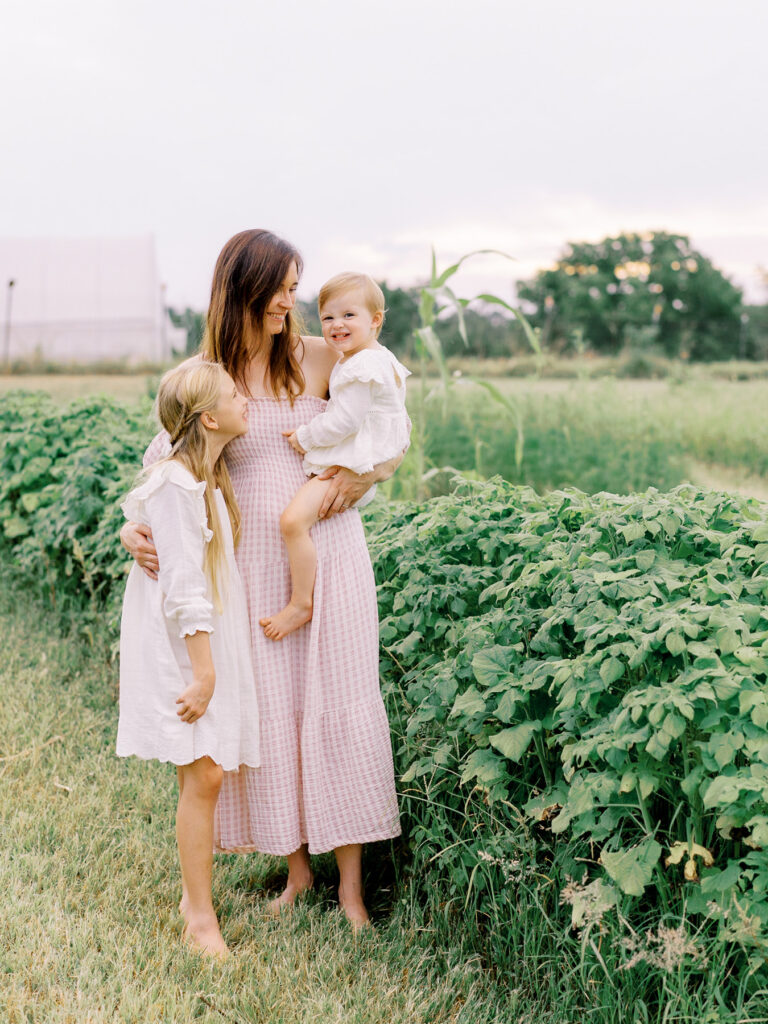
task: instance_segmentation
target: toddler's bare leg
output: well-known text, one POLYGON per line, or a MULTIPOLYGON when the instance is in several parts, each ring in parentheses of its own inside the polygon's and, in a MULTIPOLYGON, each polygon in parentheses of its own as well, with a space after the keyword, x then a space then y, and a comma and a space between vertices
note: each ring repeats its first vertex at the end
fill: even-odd
POLYGON ((282 534, 288 553, 292 585, 292 593, 288 604, 280 612, 260 620, 266 636, 274 640, 279 640, 312 619, 313 595, 317 561, 316 550, 310 535, 311 528, 318 521, 318 513, 330 481, 313 478, 300 488, 281 516, 280 525, 282 534))

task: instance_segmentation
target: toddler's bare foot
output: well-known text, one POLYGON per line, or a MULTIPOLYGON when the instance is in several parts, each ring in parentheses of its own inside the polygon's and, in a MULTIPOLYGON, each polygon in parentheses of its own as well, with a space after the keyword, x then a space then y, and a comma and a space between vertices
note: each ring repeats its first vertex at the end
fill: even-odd
POLYGON ((361 893, 348 894, 342 895, 342 891, 340 887, 339 892, 339 901, 341 909, 354 932, 358 932, 364 929, 373 927, 369 915, 364 903, 361 893))
POLYGON ((290 910, 293 906, 297 897, 311 889, 313 885, 313 877, 310 873, 306 878, 298 882, 289 879, 283 892, 268 904, 268 912, 270 916, 277 917, 285 910, 290 910))
POLYGON ((296 630, 312 619, 312 602, 305 605, 295 603, 292 599, 282 611, 272 616, 260 620, 260 624, 263 628, 266 636, 275 641, 280 640, 290 633, 296 630))
POLYGON ((197 952, 203 955, 222 959, 227 957, 230 952, 221 934, 218 922, 215 916, 211 917, 202 917, 198 918, 186 917, 186 923, 182 935, 184 942, 197 952))

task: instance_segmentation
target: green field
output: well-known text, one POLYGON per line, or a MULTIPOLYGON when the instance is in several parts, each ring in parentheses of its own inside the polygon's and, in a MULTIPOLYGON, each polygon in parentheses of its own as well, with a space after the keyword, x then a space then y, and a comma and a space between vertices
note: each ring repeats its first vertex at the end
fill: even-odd
MULTIPOLYGON (((588 491, 604 489, 624 492, 654 486, 664 488, 687 481, 704 486, 726 489, 768 501, 768 379, 731 380, 708 376, 702 368, 684 381, 494 377, 491 384, 509 403, 505 409, 467 375, 453 379, 446 402, 440 380, 427 380, 427 421, 424 468, 447 466, 484 475, 499 473, 514 482, 527 483, 541 490, 571 484, 588 491), (514 463, 521 428, 522 461, 514 463)), ((43 375, 0 377, 0 394, 10 390, 45 391, 58 403, 102 394, 131 403, 147 398, 157 379, 147 375, 43 375)), ((417 417, 422 387, 416 373, 409 380, 409 409, 417 417)), ((408 476, 409 465, 399 475, 401 484, 408 476)))
POLYGON ((768 768, 766 681, 768 677, 768 504, 679 484, 701 471, 756 490, 768 470, 762 382, 503 381, 487 387, 461 379, 450 385, 413 383, 409 403, 415 430, 406 462, 364 516, 380 596, 382 688, 391 726, 404 829, 402 843, 367 851, 367 883, 378 931, 355 944, 334 908, 332 867, 319 861, 319 890, 288 921, 267 922, 262 902, 280 886, 282 866, 267 858, 220 858, 215 887, 225 936, 239 953, 217 974, 179 947, 172 780, 162 766, 115 762, 115 640, 126 559, 116 540, 121 517, 117 508, 152 433, 147 401, 83 398, 71 404, 36 393, 8 394, 0 410, 0 616, 2 816, 12 853, 0 869, 6 890, 5 1021, 295 1021, 540 1022, 757 1024, 768 1021, 768 768))

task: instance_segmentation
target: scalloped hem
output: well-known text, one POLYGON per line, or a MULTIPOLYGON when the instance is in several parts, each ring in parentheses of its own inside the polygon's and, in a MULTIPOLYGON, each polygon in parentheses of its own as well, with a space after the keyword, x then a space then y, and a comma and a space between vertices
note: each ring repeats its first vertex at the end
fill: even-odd
POLYGON ((245 760, 231 764, 225 764, 216 754, 205 751, 192 761, 186 760, 178 760, 171 756, 161 756, 154 754, 144 754, 133 750, 127 751, 117 750, 115 755, 122 758, 135 757, 144 761, 155 761, 162 764, 172 764, 177 767, 183 767, 203 758, 208 757, 216 764, 221 766, 225 772, 236 772, 243 766, 259 770, 262 766, 260 762, 245 760))

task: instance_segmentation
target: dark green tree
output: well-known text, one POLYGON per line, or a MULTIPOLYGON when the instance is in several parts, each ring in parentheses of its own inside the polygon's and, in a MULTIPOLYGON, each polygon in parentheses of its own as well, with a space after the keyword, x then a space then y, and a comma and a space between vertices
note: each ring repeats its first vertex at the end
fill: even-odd
POLYGON ((624 234, 594 243, 571 243, 555 267, 539 272, 533 280, 518 283, 518 298, 529 307, 531 321, 542 330, 542 344, 557 351, 567 351, 577 336, 598 353, 616 353, 627 345, 655 345, 668 356, 703 360, 739 357, 743 349, 742 294, 704 255, 691 247, 688 237, 664 232, 641 234, 624 234))
POLYGON ((396 287, 389 287, 386 282, 379 282, 385 297, 386 307, 385 322, 381 338, 383 343, 401 358, 410 359, 414 358, 414 340, 413 333, 419 322, 419 314, 418 310, 419 294, 418 288, 404 289, 396 287))
POLYGON ((187 307, 181 312, 169 307, 168 312, 173 325, 185 328, 187 332, 187 341, 185 354, 190 355, 195 353, 199 350, 205 326, 205 314, 187 307))

